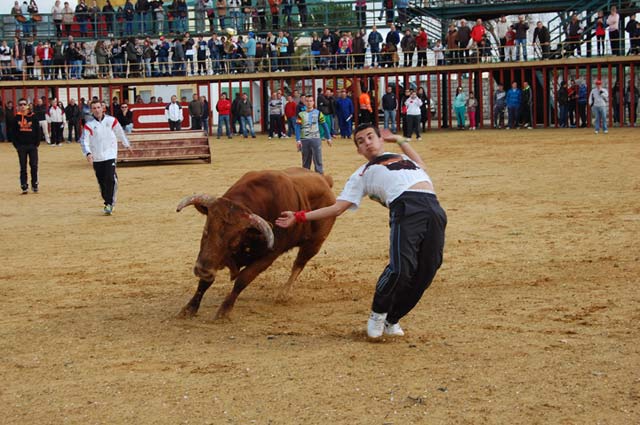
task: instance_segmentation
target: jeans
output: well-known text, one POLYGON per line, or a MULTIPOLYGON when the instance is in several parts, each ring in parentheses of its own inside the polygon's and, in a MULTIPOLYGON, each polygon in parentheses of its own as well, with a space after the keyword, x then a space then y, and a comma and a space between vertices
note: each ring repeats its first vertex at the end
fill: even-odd
POLYGON ((384 110, 384 126, 385 130, 390 128, 393 133, 397 132, 396 131, 396 110, 384 110))
POLYGON ((7 140, 6 129, 6 124, 3 120, 1 123, 0 121, 0 142, 3 142, 7 140))
POLYGON ((559 105, 559 126, 564 128, 567 127, 567 109, 566 105, 559 105))
POLYGON ((526 38, 524 39, 516 39, 516 61, 520 61, 520 46, 522 46, 522 50, 523 60, 527 62, 527 40, 526 38))
POLYGON ((461 107, 456 107, 455 106, 454 111, 456 115, 457 123, 457 127, 460 128, 464 128, 465 126, 465 122, 466 108, 467 107, 463 106, 461 107))
POLYGON ((595 114, 595 132, 599 131, 601 125, 604 132, 608 131, 607 124, 607 112, 605 106, 595 106, 591 108, 595 114))
POLYGON ((226 132, 227 137, 231 138, 230 126, 230 122, 229 115, 219 115, 218 118, 218 122, 217 135, 218 139, 221 136, 223 123, 224 124, 226 132))
POLYGON ((517 106, 508 106, 508 125, 510 129, 513 129, 517 127, 519 122, 519 107, 517 106))
POLYGON ((323 174, 322 149, 322 143, 320 139, 314 139, 301 139, 302 166, 307 169, 311 170, 311 164, 313 161, 314 169, 318 174, 323 174))
POLYGON ((253 120, 251 116, 241 116, 240 119, 240 124, 242 133, 245 138, 247 137, 247 136, 248 131, 251 135, 251 136, 255 138, 255 133, 253 125, 253 120))
POLYGON ((18 145, 16 148, 19 158, 20 170, 20 181, 22 189, 26 189, 28 180, 27 171, 27 159, 30 167, 32 188, 36 188, 38 185, 38 147, 34 145, 18 145))

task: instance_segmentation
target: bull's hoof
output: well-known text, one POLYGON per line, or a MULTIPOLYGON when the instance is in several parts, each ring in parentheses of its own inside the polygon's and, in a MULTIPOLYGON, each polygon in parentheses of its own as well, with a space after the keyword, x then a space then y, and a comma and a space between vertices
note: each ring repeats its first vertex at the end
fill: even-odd
POLYGON ((182 319, 187 319, 192 318, 196 315, 197 311, 189 306, 184 306, 176 316, 177 318, 182 319))
POLYGON ((220 308, 216 313, 214 317, 214 320, 217 321, 229 321, 229 310, 220 308))
POLYGON ((288 292, 282 291, 276 295, 275 302, 278 304, 284 304, 288 303, 291 299, 291 295, 288 292))

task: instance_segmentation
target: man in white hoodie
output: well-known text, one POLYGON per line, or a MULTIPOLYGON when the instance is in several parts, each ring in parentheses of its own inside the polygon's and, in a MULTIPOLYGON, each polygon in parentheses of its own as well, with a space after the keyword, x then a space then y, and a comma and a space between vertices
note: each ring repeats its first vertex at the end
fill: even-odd
POLYGON ((99 184, 104 204, 103 213, 111 216, 116 199, 117 189, 116 161, 118 148, 116 141, 120 140, 124 146, 130 149, 130 144, 121 125, 116 118, 105 114, 101 100, 92 100, 91 105, 92 115, 94 119, 89 121, 85 124, 82 136, 80 141, 83 153, 90 164, 92 164, 99 184))

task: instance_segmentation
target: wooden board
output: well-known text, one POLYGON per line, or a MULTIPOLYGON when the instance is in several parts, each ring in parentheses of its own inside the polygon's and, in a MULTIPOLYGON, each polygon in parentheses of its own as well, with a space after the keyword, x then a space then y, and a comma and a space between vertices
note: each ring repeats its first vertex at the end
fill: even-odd
POLYGON ((121 146, 120 145, 118 155, 118 162, 140 162, 163 161, 190 160, 203 160, 207 162, 211 161, 210 148, 208 142, 208 137, 201 131, 169 131, 167 132, 155 132, 133 133, 129 134, 128 138, 131 144, 131 151, 121 146))

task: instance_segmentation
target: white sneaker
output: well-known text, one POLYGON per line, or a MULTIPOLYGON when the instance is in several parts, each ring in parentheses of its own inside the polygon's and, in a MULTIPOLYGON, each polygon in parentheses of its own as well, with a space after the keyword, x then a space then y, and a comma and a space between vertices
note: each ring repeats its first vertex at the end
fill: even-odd
POLYGON ((377 313, 372 311, 368 320, 367 325, 367 334, 369 338, 378 338, 382 336, 384 331, 385 325, 385 320, 388 313, 377 313))
POLYGON ((603 134, 604 132, 604 134, 608 134, 608 130, 604 130, 603 134))
POLYGON ((595 134, 598 134, 600 132, 597 130, 596 129, 595 134))
POLYGON ((399 323, 393 324, 388 323, 385 319, 384 328, 384 334, 390 336, 404 336, 404 332, 399 323))

